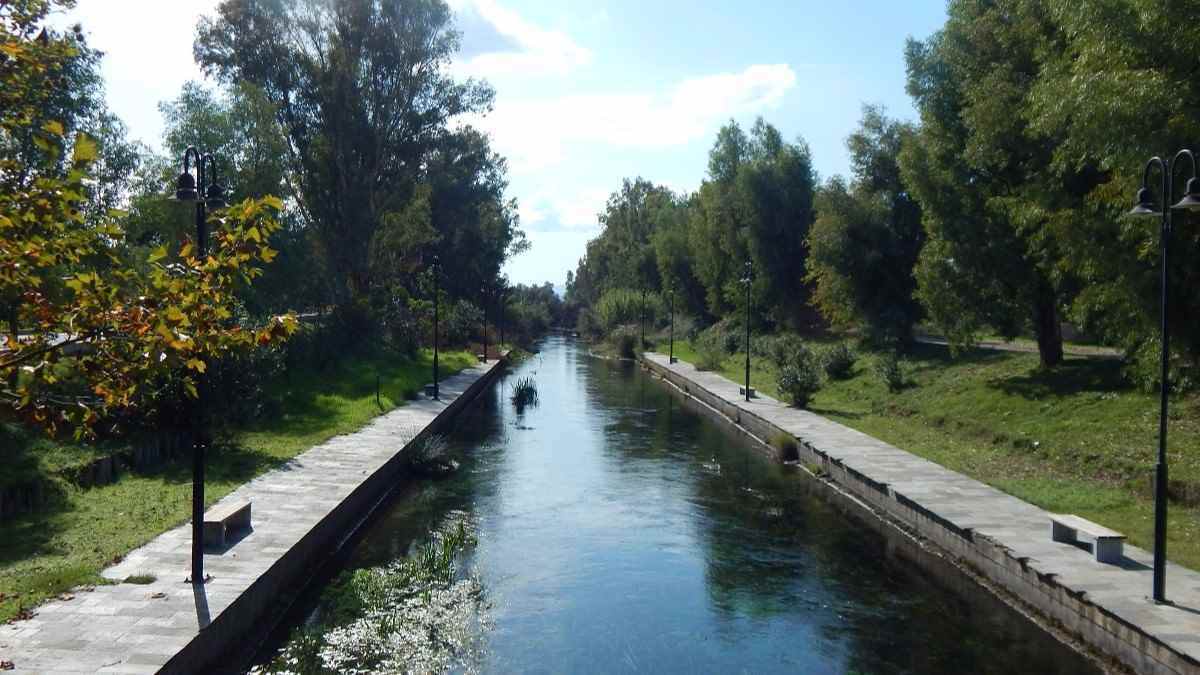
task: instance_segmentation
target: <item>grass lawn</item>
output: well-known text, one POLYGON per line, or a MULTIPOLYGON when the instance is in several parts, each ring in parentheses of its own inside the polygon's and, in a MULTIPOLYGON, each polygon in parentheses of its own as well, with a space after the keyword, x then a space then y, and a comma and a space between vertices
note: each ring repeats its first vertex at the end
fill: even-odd
MULTIPOLYGON (((99 571, 161 533, 187 521, 190 516, 191 475, 190 459, 186 454, 150 473, 124 474, 115 484, 83 490, 57 478, 52 482, 54 494, 44 510, 0 523, 0 623, 15 617, 21 607, 28 607, 77 585, 102 583, 99 571)), ((380 357, 347 359, 323 372, 298 372, 271 385, 282 402, 282 415, 251 428, 233 430, 228 439, 209 452, 206 476, 206 502, 212 504, 240 485, 333 436, 357 430, 382 412, 376 401, 376 375, 380 377, 382 406, 387 411, 405 403, 405 392, 416 391, 430 379, 431 353, 426 353, 413 362, 380 357)), ((474 356, 465 352, 441 352, 440 367, 447 376, 475 363, 474 356)), ((39 443, 37 449, 51 454, 29 460, 25 470, 36 471, 39 464, 56 463, 54 451, 75 460, 82 449, 54 449, 53 444, 39 443)), ((188 571, 180 569, 180 581, 188 571)))
MULTIPOLYGON (((849 380, 828 381, 808 406, 812 411, 989 484, 1050 511, 1074 513, 1127 534, 1132 544, 1150 550, 1153 544, 1152 476, 1157 448, 1158 397, 1125 384, 1117 361, 1068 357, 1060 367, 1047 371, 1039 368, 1037 354, 976 350, 953 359, 945 347, 921 344, 907 357, 906 370, 913 385, 893 394, 873 371, 876 354, 862 353, 849 380)), ((1200 396, 1173 397, 1168 438, 1172 499, 1167 556, 1175 562, 1200 571, 1200 396)), ((751 386, 778 399, 773 366, 761 359, 752 359, 751 386)), ((720 372, 734 382, 744 380, 744 353, 726 359, 720 372)), ((696 355, 687 341, 675 341, 675 356, 694 364, 696 355)))

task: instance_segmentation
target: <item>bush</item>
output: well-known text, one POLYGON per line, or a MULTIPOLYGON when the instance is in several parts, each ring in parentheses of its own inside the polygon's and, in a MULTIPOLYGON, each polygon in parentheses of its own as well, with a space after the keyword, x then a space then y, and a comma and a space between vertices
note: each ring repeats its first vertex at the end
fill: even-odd
POLYGON ((637 351, 637 347, 640 336, 639 328, 636 326, 622 326, 613 332, 612 339, 613 346, 620 357, 632 359, 636 357, 637 351))
POLYGON ((799 459, 799 445, 796 439, 789 434, 780 432, 771 437, 770 442, 771 446, 777 451, 778 457, 784 461, 794 461, 799 459))
POLYGON ((826 375, 832 379, 841 380, 850 378, 853 374, 853 368, 858 356, 848 344, 843 342, 828 349, 822 354, 822 364, 826 375))
POLYGON ((780 369, 791 360, 794 355, 807 349, 802 340, 794 334, 783 334, 773 338, 768 346, 767 356, 777 369, 780 369))
POLYGON ((780 391, 790 398, 793 404, 801 408, 806 408, 813 394, 820 390, 822 384, 821 375, 821 369, 817 359, 807 347, 801 346, 799 350, 793 353, 791 357, 786 360, 777 373, 777 384, 780 391))
POLYGON ((724 343, 719 329, 715 326, 700 333, 693 344, 697 357, 696 367, 701 370, 719 370, 729 354, 724 347, 724 343))
POLYGON ((893 353, 888 353, 879 357, 875 366, 876 373, 890 391, 897 392, 903 389, 908 385, 903 362, 893 353))
POLYGON ((443 346, 448 348, 469 345, 482 329, 483 319, 483 312, 481 308, 465 300, 459 300, 447 309, 441 326, 443 346))
MULTIPOLYGON (((619 288, 606 291, 596 304, 597 319, 604 330, 611 331, 620 326, 629 324, 640 325, 643 309, 643 297, 639 290, 619 288)), ((656 293, 645 293, 645 320, 648 328, 656 325, 658 318, 663 315, 661 300, 656 293)))

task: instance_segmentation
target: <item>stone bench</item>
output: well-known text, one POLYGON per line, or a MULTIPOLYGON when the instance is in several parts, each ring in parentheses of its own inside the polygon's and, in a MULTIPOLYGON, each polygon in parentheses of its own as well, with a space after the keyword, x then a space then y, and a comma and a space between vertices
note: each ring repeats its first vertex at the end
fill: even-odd
POLYGON ((1074 515, 1051 514, 1051 536, 1053 541, 1071 543, 1085 539, 1093 541, 1092 549, 1095 559, 1102 563, 1118 563, 1123 557, 1123 543, 1126 537, 1122 534, 1106 528, 1074 515))
MULTIPOLYGON (((739 386, 738 391, 739 396, 744 397, 746 396, 746 388, 743 386, 739 386)), ((751 387, 749 391, 749 398, 757 398, 757 393, 755 388, 751 387)))
POLYGON ((251 528, 251 501, 234 501, 215 506, 205 514, 203 524, 205 546, 225 547, 228 534, 238 530, 251 528))

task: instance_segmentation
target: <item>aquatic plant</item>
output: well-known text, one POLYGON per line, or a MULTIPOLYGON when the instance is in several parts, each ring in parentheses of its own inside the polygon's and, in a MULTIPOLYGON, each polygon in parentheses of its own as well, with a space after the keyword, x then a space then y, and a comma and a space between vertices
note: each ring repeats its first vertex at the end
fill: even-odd
POLYGON ((512 402, 518 412, 522 412, 526 406, 536 407, 539 402, 538 393, 535 380, 532 376, 526 376, 517 380, 513 387, 513 391, 511 397, 512 402))
POLYGON ((298 630, 268 665, 253 669, 251 673, 326 673, 441 672, 471 664, 479 650, 479 628, 486 625, 482 602, 482 586, 475 577, 459 578, 458 563, 463 553, 476 542, 466 515, 458 513, 421 543, 413 545, 413 553, 386 566, 343 572, 322 594, 315 623, 298 630))

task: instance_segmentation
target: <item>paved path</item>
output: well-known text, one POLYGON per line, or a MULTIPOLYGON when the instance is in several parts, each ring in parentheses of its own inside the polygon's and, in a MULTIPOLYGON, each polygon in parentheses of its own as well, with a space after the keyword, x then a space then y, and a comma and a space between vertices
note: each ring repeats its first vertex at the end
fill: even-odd
POLYGON ((473 383, 498 364, 494 361, 473 367, 441 382, 439 402, 423 398, 382 416, 358 432, 334 438, 303 453, 284 466, 248 482, 221 501, 248 499, 253 503, 253 530, 222 553, 205 555, 205 571, 214 578, 195 595, 191 584, 183 583, 190 566, 190 525, 184 524, 127 555, 121 563, 102 572, 106 578, 120 580, 135 574, 151 574, 158 579, 149 585, 122 584, 98 587, 92 592, 77 592, 71 601, 55 600, 39 607, 34 618, 0 627, 0 661, 11 661, 19 672, 64 673, 70 672, 155 673, 205 628, 365 480, 382 466, 473 383))
MULTIPOLYGON (((1063 345, 1063 355, 1088 359, 1118 360, 1123 358, 1123 353, 1115 348, 1099 346, 1081 346, 1063 345)), ((1021 342, 1008 342, 993 340, 982 340, 974 345, 975 348, 987 350, 1023 353, 1038 353, 1038 347, 1036 343, 1021 342)), ((948 346, 949 342, 945 338, 925 335, 916 337, 915 341, 919 343, 941 346, 948 346)))
POLYGON ((1126 544, 1122 565, 1098 564, 1087 550, 1050 540, 1049 513, 999 490, 808 411, 797 409, 762 395, 747 403, 738 393, 739 385, 713 372, 700 371, 684 361, 669 365, 666 354, 646 353, 645 358, 786 431, 862 475, 887 486, 898 499, 910 499, 958 529, 981 534, 1009 549, 1016 558, 1024 558, 1041 575, 1054 575, 1055 581, 1073 593, 1085 593, 1087 600, 1137 627, 1177 651, 1200 663, 1200 573, 1167 563, 1167 596, 1175 605, 1156 605, 1150 602, 1152 554, 1126 544))

